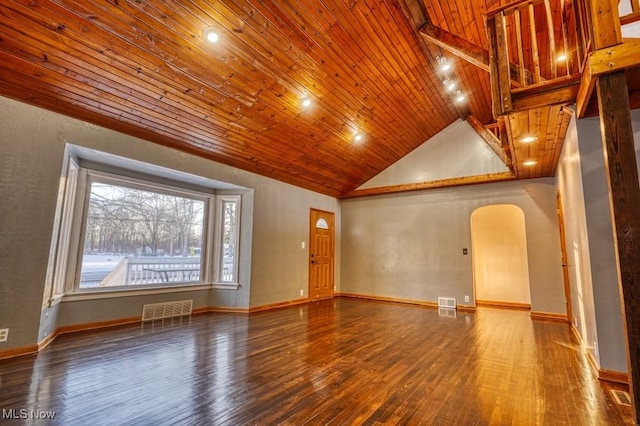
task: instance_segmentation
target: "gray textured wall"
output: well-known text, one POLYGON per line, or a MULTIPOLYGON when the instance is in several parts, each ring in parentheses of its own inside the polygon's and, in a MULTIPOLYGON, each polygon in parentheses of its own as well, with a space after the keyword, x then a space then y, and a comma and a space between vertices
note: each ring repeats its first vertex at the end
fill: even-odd
POLYGON ((462 177, 509 171, 508 169, 495 153, 488 146, 468 122, 459 119, 431 138, 428 142, 416 148, 408 155, 402 158, 359 187, 358 189, 374 188, 458 177, 462 177))
MULTIPOLYGON (((609 204, 607 179, 605 169, 599 117, 578 120, 577 125, 581 170, 584 192, 586 219, 590 254, 589 258, 591 269, 595 319, 597 330, 597 340, 599 349, 600 368, 618 371, 627 371, 626 356, 626 344, 619 291, 612 223, 609 204)), ((636 159, 640 160, 640 109, 631 112, 635 141, 636 159)), ((587 345, 594 346, 591 340, 587 345)))
POLYGON ((342 235, 342 292, 424 301, 437 301, 437 297, 455 297, 462 305, 467 294, 473 304, 473 276, 471 255, 462 255, 462 248, 471 248, 470 216, 477 207, 494 204, 512 204, 521 208, 525 216, 532 311, 555 313, 566 313, 555 199, 555 179, 538 179, 532 180, 471 186, 467 187, 342 200, 342 224, 344 231, 342 235))
POLYGON ((581 168, 581 160, 578 144, 578 132, 575 118, 571 119, 568 129, 563 149, 559 160, 558 173, 558 189, 561 195, 565 226, 568 273, 571 290, 572 316, 571 320, 587 346, 593 348, 593 343, 597 341, 597 328, 595 314, 590 256, 590 247, 585 208, 585 198, 581 168))

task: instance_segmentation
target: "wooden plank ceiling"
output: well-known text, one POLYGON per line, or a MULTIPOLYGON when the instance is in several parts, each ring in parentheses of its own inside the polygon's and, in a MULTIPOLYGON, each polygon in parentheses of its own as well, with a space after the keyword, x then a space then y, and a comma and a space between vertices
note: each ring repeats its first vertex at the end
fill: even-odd
POLYGON ((424 55, 419 34, 410 26, 402 7, 393 1, 337 1, 281 2, 256 0, 211 2, 197 0, 187 1, 4 0, 0 5, 0 94, 266 176, 337 197, 358 186, 459 118, 451 100, 445 96, 433 71, 434 59, 424 55), (218 28, 222 39, 212 46, 203 40, 203 29, 211 26, 218 28), (307 110, 300 106, 303 97, 309 97, 313 103, 307 110), (360 131, 365 136, 360 143, 354 143, 353 136, 360 131))
MULTIPOLYGON (((416 0, 401 2, 390 0, 315 0, 291 2, 253 0, 227 1, 179 0, 3 0, 0 5, 0 94, 12 98, 318 192, 339 197, 350 192, 458 119, 471 115, 484 126, 493 122, 488 72, 450 54, 424 38, 419 30, 426 21, 487 50, 484 13, 506 2, 487 0, 416 0), (466 100, 459 105, 443 86, 444 77, 455 79, 466 100), (220 42, 211 45, 203 39, 203 29, 214 26, 220 33, 220 42), (447 76, 438 71, 436 56, 449 58, 455 68, 447 76), (309 98, 313 103, 304 109, 301 99, 309 98), (356 133, 365 135, 360 143, 353 140, 356 133)), ((518 145, 510 147, 518 177, 553 176, 568 118, 548 109, 506 122, 508 131, 524 132, 524 124, 533 123, 545 134, 540 167, 524 171, 521 163, 526 156, 518 145)))

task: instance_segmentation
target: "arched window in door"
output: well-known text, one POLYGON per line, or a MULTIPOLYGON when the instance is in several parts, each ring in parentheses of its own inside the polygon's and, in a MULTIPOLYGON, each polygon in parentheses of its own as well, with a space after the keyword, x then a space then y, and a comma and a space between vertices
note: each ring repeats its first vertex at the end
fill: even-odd
POLYGON ((319 218, 316 223, 315 227, 318 229, 329 229, 329 226, 327 222, 324 218, 319 218))

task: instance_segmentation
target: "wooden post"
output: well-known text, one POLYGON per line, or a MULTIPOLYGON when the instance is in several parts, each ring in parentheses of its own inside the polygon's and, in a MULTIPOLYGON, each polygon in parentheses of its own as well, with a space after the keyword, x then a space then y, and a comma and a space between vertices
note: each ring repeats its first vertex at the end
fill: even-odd
MULTIPOLYGON (((609 199, 613 225, 618 277, 623 317, 627 340, 627 359, 630 393, 633 405, 632 409, 635 423, 640 422, 640 186, 637 168, 627 83, 624 71, 615 71, 599 77, 596 83, 605 165, 609 190, 609 199)), ((595 51, 622 43, 620 21, 616 0, 589 0, 590 23, 595 51)))
POLYGON ((514 13, 515 27, 515 34, 517 46, 518 67, 519 71, 520 83, 523 87, 527 85, 527 82, 525 76, 525 70, 524 57, 522 36, 521 21, 521 14, 519 9, 516 9, 514 13))
POLYGON ((490 80, 493 115, 494 118, 499 118, 502 114, 502 102, 500 89, 498 59, 496 26, 495 21, 495 17, 487 17, 486 28, 489 47, 490 80))
MULTIPOLYGON (((569 42, 568 31, 567 25, 569 17, 569 9, 572 5, 571 1, 568 6, 565 1, 566 0, 561 0, 561 16, 562 30, 563 48, 563 52, 566 57, 565 62, 565 68, 566 70, 565 75, 570 76, 572 71, 573 55, 570 50, 569 46, 569 42)), ((577 45, 581 44, 578 41, 576 44, 577 45)))
POLYGON ((500 97, 503 113, 509 113, 512 109, 512 102, 510 80, 511 80, 509 63, 508 48, 508 42, 507 38, 508 34, 506 30, 506 18, 504 13, 498 13, 495 18, 497 44, 496 47, 496 52, 498 52, 498 73, 499 71, 498 84, 500 91, 501 97, 500 97))
POLYGON ((551 67, 551 75, 553 79, 557 78, 557 56, 555 38, 555 31, 553 17, 553 13, 551 9, 550 0, 544 0, 545 13, 547 22, 547 29, 549 48, 549 59, 551 67))
POLYGON ((532 56, 534 67, 534 82, 538 84, 541 80, 541 74, 538 49, 537 36, 536 24, 535 19, 535 12, 533 4, 528 5, 528 11, 530 23, 531 44, 532 48, 532 56))
POLYGON ((618 265, 618 278, 628 346, 627 356, 629 375, 630 394, 633 402, 634 419, 636 423, 640 420, 640 244, 640 186, 637 169, 626 79, 624 70, 599 77, 597 84, 597 90, 603 145, 609 190, 609 197, 618 265))

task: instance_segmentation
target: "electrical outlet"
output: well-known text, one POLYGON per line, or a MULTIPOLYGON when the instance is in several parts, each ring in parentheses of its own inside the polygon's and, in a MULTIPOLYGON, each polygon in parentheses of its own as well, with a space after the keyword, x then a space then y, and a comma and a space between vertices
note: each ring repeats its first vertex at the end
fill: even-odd
POLYGON ((464 297, 464 301, 467 302, 471 301, 470 300, 468 295, 465 295, 464 297))
POLYGON ((0 342, 5 342, 9 339, 8 338, 9 329, 7 328, 3 329, 0 329, 0 342))
POLYGON ((302 289, 300 289, 300 296, 304 296, 304 290, 302 289))
POLYGON ((301 249, 305 249, 306 245, 305 241, 302 241, 301 244, 301 249))

